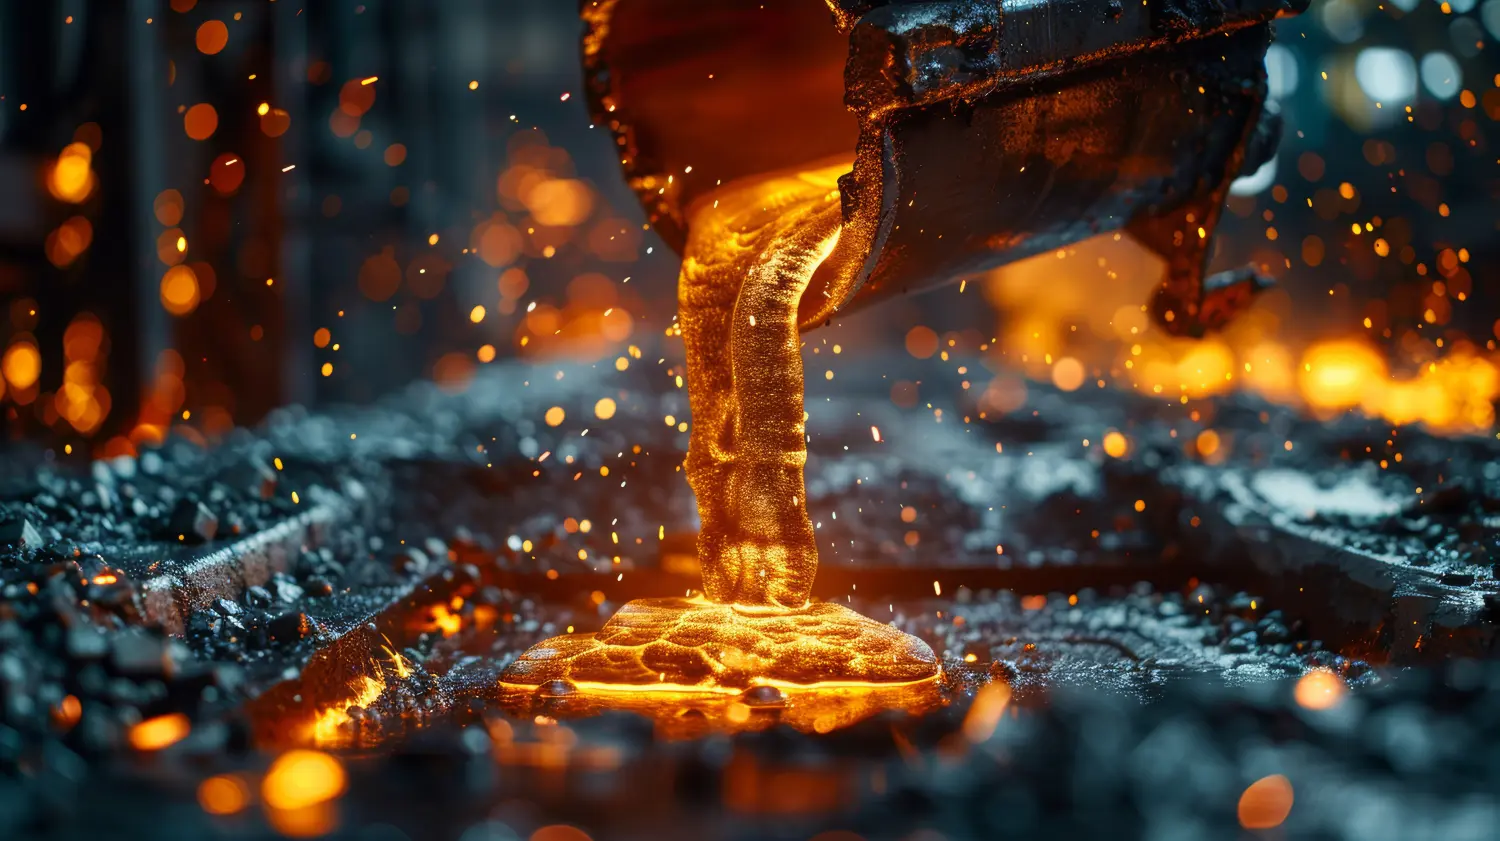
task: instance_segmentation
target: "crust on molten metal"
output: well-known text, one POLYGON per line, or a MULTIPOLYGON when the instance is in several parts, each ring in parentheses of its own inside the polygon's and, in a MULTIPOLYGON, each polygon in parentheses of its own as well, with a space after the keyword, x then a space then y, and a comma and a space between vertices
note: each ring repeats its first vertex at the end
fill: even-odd
POLYGON ((911 683, 935 678, 940 666, 931 648, 917 638, 834 603, 816 602, 799 609, 752 607, 715 603, 700 599, 666 598, 629 601, 597 633, 563 635, 536 644, 507 669, 501 681, 511 685, 534 686, 563 679, 582 689, 598 689, 736 692, 758 685, 802 686, 879 685, 911 683))

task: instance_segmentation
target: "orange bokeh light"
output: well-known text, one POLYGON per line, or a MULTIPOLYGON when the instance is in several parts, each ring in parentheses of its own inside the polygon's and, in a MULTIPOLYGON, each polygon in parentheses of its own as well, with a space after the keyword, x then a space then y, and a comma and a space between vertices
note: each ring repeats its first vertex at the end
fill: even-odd
POLYGON ((163 749, 185 738, 191 730, 191 725, 186 716, 180 713, 173 713, 145 720, 133 726, 129 731, 128 740, 132 747, 141 751, 154 751, 163 749))
POLYGON ((222 51, 227 44, 229 34, 227 26, 221 20, 209 20, 201 24, 196 33, 195 40, 197 49, 205 55, 215 55, 222 51))
POLYGON ((358 285, 361 293, 371 300, 378 302, 390 299, 399 288, 402 278, 401 269, 395 258, 393 248, 387 247, 379 253, 366 258, 358 273, 358 285))
POLYGON ((29 340, 20 340, 11 345, 0 359, 0 370, 13 389, 19 391, 28 389, 38 381, 41 371, 41 355, 36 345, 29 340))
POLYGON ((261 795, 266 804, 274 809, 295 810, 323 803, 338 797, 344 792, 347 782, 343 767, 334 757, 318 751, 299 749, 285 752, 272 763, 261 785, 261 795))
POLYGON ((262 132, 269 137, 279 137, 289 130, 291 122, 289 112, 280 108, 268 108, 265 113, 259 115, 260 127, 262 132))
POLYGON ((1054 365, 1052 371, 1052 379, 1055 385, 1061 390, 1067 392, 1075 391, 1082 386, 1086 373, 1083 364, 1077 359, 1070 357, 1065 357, 1058 360, 1054 365))
POLYGON ((221 195, 230 195, 237 191, 244 181, 245 175, 245 166, 243 160, 238 155, 226 153, 217 157, 210 166, 209 182, 213 189, 221 195))
POLYGON ((167 189, 158 194, 153 203, 153 212, 158 222, 163 226, 174 227, 181 223, 185 206, 182 194, 177 189, 167 189))
POLYGON ((197 797, 200 805, 206 813, 216 815, 229 815, 239 813, 249 804, 250 790, 243 780, 233 775, 220 775, 207 778, 201 782, 197 790, 197 797))
POLYGON ((557 227, 575 226, 585 220, 593 209, 593 192, 581 181, 570 179, 551 179, 539 183, 524 193, 522 200, 538 224, 557 227))
POLYGON ((1251 784, 1241 795, 1237 809, 1239 821, 1242 827, 1253 830, 1270 829, 1280 826, 1289 816, 1294 800, 1293 786, 1285 776, 1277 774, 1264 777, 1251 784))
POLYGON ((218 126, 218 117, 216 109, 208 103, 199 103, 189 108, 184 115, 184 129, 187 136, 194 140, 201 141, 206 140, 214 134, 218 126))
POLYGON ((1298 680, 1294 692, 1297 703, 1305 709, 1316 710, 1326 710, 1338 705, 1346 692, 1346 687, 1342 679, 1326 669, 1315 669, 1307 673, 1298 680))
POLYGON ((1195 446, 1200 456, 1206 459, 1211 459, 1220 453, 1221 437, 1214 429, 1205 429, 1199 433, 1195 440, 1195 446))
POLYGON ((59 200, 75 204, 81 203, 89 197, 95 183, 95 177, 91 168, 92 151, 87 144, 80 142, 67 144, 47 172, 46 182, 50 193, 59 200))
POLYGON ((522 248, 521 233, 498 214, 480 223, 474 229, 470 239, 470 248, 478 253, 480 257, 486 264, 497 268, 508 265, 520 255, 522 248))
POLYGON ((180 264, 185 260, 186 248, 178 245, 186 243, 185 233, 179 228, 171 228, 159 234, 156 241, 156 249, 158 258, 164 265, 173 266, 180 264))
POLYGON ((47 236, 45 250, 49 261, 59 268, 66 267, 76 260, 91 245, 93 234, 93 226, 86 217, 76 216, 67 220, 47 236))
POLYGON ((474 373, 474 363, 466 353, 453 352, 444 355, 438 359, 433 368, 433 378, 442 389, 451 392, 458 392, 466 388, 474 373))
POLYGON ((1114 430, 1109 430, 1104 437, 1103 444, 1106 454, 1113 458, 1123 458, 1129 450, 1129 440, 1121 433, 1114 430))
POLYGON ((908 353, 917 359, 927 359, 937 352, 938 346, 938 336, 931 328, 921 325, 909 329, 905 338, 905 347, 908 353))
POLYGON ((184 264, 170 267, 163 276, 160 286, 160 299, 163 306, 170 314, 181 316, 189 314, 197 307, 201 299, 200 287, 195 272, 184 264))
POLYGON ((351 79, 342 86, 339 96, 339 111, 351 117, 357 118, 365 114, 374 104, 376 97, 376 87, 372 84, 364 84, 364 79, 351 79))

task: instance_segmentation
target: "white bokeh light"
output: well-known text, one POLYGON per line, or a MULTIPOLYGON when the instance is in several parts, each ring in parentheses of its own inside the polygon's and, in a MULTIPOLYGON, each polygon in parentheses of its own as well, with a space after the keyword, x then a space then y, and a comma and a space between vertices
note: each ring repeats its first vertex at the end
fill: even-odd
POLYGON ((1413 100, 1417 91, 1418 76, 1415 62, 1410 54, 1402 50, 1388 47, 1369 47, 1360 51, 1355 60, 1355 78, 1362 90, 1368 98, 1385 106, 1408 104, 1413 100))
POLYGON ((1459 92, 1462 84, 1462 70, 1454 57, 1446 52, 1437 51, 1429 53, 1422 58, 1420 65, 1420 74, 1423 85, 1436 98, 1445 100, 1451 98, 1459 92))
POLYGON ((1296 56, 1290 49, 1278 44, 1273 44, 1267 50, 1265 60, 1269 96, 1274 99, 1283 99, 1295 93, 1299 83, 1299 66, 1296 56))

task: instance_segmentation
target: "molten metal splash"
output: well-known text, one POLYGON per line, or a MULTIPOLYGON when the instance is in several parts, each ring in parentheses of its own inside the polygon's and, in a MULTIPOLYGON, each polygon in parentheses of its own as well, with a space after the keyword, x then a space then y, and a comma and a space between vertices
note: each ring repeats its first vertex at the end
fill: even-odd
POLYGON ((708 599, 655 599, 629 603, 597 633, 559 637, 536 645, 505 673, 504 684, 536 686, 561 679, 574 689, 601 692, 731 693, 766 685, 810 689, 878 687, 932 681, 939 671, 935 656, 923 642, 841 606, 809 601, 818 558, 813 528, 806 511, 804 393, 797 307, 814 273, 837 244, 842 219, 836 179, 849 168, 846 164, 729 186, 701 201, 690 213, 689 236, 679 284, 679 323, 687 351, 689 396, 695 423, 685 470, 697 497, 701 523, 698 551, 708 599))
MULTIPOLYGON (((342 728, 352 719, 348 711, 354 707, 367 707, 378 699, 385 690, 385 683, 368 675, 363 675, 351 683, 349 688, 353 694, 346 702, 320 711, 314 721, 312 727, 312 739, 315 744, 321 745, 334 744, 343 740, 342 728)), ((372 664, 377 674, 381 674, 378 664, 372 664)))

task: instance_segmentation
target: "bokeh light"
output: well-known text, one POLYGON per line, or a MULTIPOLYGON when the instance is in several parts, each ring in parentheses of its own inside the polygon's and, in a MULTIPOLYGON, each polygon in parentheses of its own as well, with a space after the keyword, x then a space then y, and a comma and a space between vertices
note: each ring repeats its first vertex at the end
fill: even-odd
POLYGON ((1294 803, 1294 792, 1290 781, 1283 775, 1270 775, 1254 782, 1242 793, 1237 808, 1240 825, 1246 829, 1263 830, 1273 829, 1284 823, 1290 814, 1294 803))
POLYGON ((52 164, 47 179, 47 186, 52 195, 59 200, 75 204, 83 203, 92 192, 95 182, 95 177, 91 168, 92 158, 92 150, 86 143, 75 142, 67 145, 52 164))
POLYGON ((209 20, 201 24, 196 32, 195 41, 198 50, 206 55, 216 55, 224 49, 228 42, 229 34, 227 26, 221 20, 209 20))
POLYGON ((174 265, 163 274, 160 286, 160 300, 164 309, 173 315, 184 316, 196 309, 201 299, 199 286, 196 274, 190 267, 183 265, 174 265))
POLYGON ((266 804, 274 809, 293 810, 324 803, 341 795, 346 787, 346 775, 340 762, 330 755, 318 751, 298 749, 283 753, 272 762, 261 784, 261 795, 266 804))
POLYGON ((198 103, 187 109, 184 116, 184 130, 188 137, 194 140, 201 141, 206 140, 214 134, 218 127, 219 121, 217 111, 210 103, 198 103))

